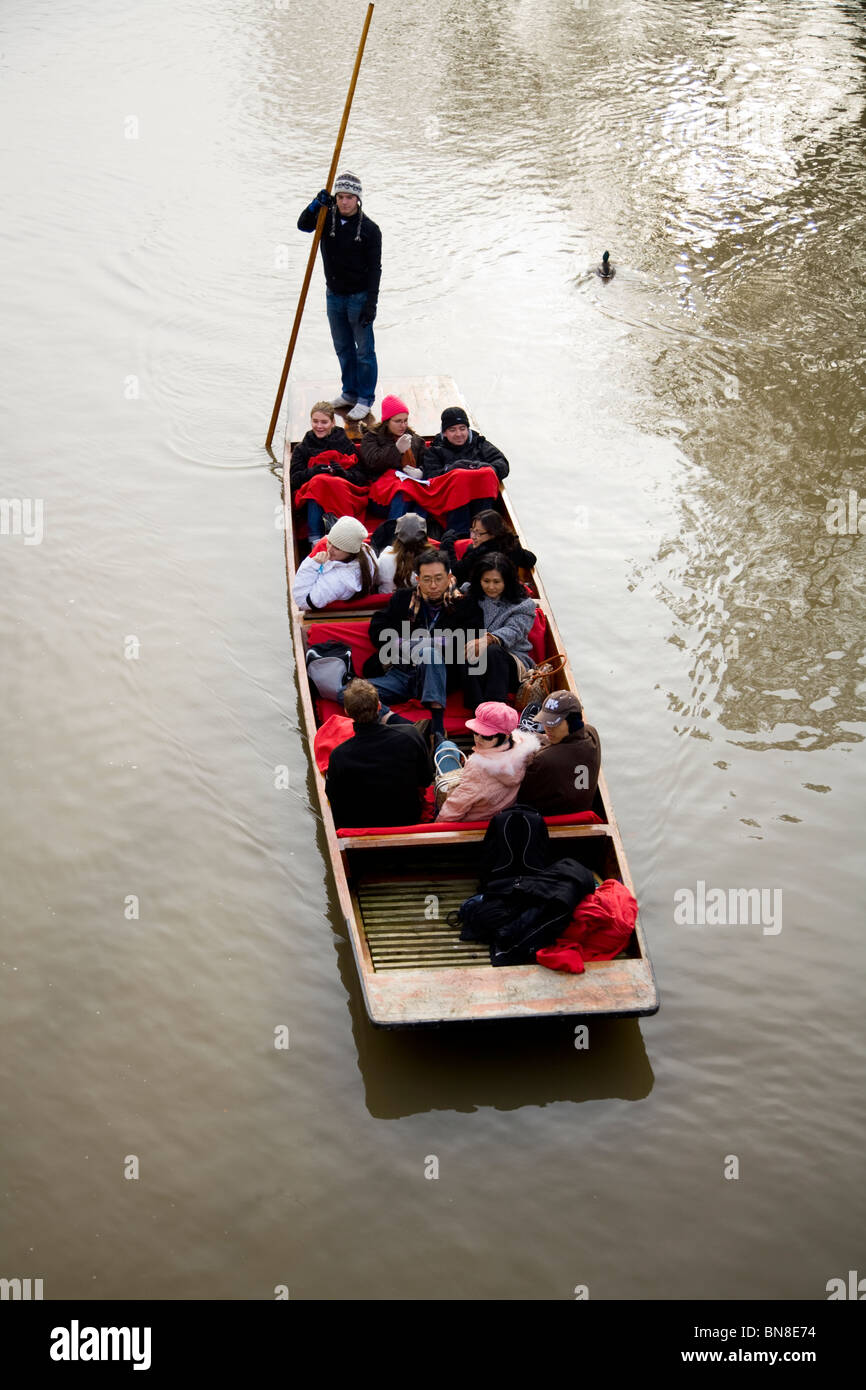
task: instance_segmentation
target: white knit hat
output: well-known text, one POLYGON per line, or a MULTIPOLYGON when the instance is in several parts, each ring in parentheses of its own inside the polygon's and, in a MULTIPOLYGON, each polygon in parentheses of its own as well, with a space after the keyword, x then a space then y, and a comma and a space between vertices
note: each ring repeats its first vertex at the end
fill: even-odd
POLYGON ((338 176, 335 183, 334 188, 335 193, 343 192, 355 195, 360 199, 362 195, 362 187, 360 179, 351 172, 346 171, 338 176))
POLYGON ((327 534, 327 539, 337 548, 351 554, 358 554, 367 539, 367 530, 363 523, 351 516, 346 515, 338 518, 327 534))

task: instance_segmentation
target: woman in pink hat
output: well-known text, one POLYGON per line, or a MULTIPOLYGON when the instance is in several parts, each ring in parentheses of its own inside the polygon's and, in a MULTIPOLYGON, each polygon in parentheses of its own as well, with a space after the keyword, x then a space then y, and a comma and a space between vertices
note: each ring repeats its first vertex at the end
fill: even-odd
MULTIPOLYGON (((408 408, 401 399, 389 394, 383 400, 381 410, 381 423, 364 433, 360 446, 360 464, 371 483, 390 470, 399 470, 416 479, 424 479, 427 475, 425 458, 426 448, 423 439, 412 431, 408 418, 408 408)), ((399 517, 409 510, 422 510, 410 499, 397 492, 392 500, 388 514, 389 518, 399 517)))
POLYGON ((540 742, 536 736, 518 729, 519 714, 516 709, 499 702, 485 702, 478 706, 474 717, 466 722, 466 727, 473 731, 475 750, 469 757, 458 784, 449 793, 439 813, 438 819, 448 821, 487 820, 499 811, 514 804, 529 759, 540 750, 540 742))

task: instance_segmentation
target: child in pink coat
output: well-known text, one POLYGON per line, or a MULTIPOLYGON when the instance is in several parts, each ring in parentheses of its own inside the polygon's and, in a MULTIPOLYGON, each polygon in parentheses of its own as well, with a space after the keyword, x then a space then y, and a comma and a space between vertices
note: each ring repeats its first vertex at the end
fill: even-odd
POLYGON ((478 705, 474 718, 466 721, 466 727, 473 731, 475 750, 469 757, 458 785, 448 794, 437 819, 447 821, 486 820, 514 803, 529 760, 541 747, 536 735, 516 729, 520 717, 516 710, 501 702, 484 702, 478 705))

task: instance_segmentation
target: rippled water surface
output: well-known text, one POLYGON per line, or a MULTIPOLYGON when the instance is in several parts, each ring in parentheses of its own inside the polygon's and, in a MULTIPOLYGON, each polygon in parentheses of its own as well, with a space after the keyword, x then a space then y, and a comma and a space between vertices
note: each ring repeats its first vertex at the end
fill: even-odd
MULTIPOLYGON (((592 1025, 589 1051, 575 1051, 568 1023, 381 1034, 368 1026, 314 808, 293 672, 276 481, 262 445, 309 243, 294 230, 298 212, 324 180, 365 8, 344 3, 10 3, 2 20, 4 347, 0 369, 4 498, 42 502, 40 545, 8 508, 1 537, 4 766, 2 951, 4 1136, 2 1275, 43 1277, 46 1297, 269 1298, 281 1282, 297 1297, 567 1298, 584 1282, 593 1298, 824 1298, 826 1281, 862 1261, 864 563, 856 509, 863 494, 866 273, 863 6, 819 0, 570 0, 377 5, 342 162, 362 175, 367 209, 384 230, 384 272, 377 331, 381 391, 400 390, 401 376, 449 372, 512 462, 511 496, 546 583, 604 753, 663 1001, 655 1019, 592 1025), (673 894, 698 884, 782 889, 782 929, 677 925, 673 894), (606 284, 593 271, 604 248, 617 268, 606 284), (290 1028, 289 1051, 272 1046, 278 1025, 290 1028)), ((317 268, 296 360, 300 374, 337 384, 317 268)))

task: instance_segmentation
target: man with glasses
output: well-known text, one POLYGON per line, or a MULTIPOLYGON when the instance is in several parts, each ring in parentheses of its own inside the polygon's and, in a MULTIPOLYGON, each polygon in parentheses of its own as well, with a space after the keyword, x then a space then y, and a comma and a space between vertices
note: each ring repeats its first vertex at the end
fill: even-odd
POLYGON ((327 313, 332 339, 342 372, 342 391, 332 403, 335 410, 348 412, 348 419, 359 422, 370 413, 375 397, 378 371, 372 324, 376 317, 381 273, 381 233, 379 227, 362 213, 362 183, 354 174, 347 172, 337 176, 333 198, 324 188, 301 214, 297 225, 301 231, 314 232, 321 207, 328 209, 320 245, 327 289, 326 298, 327 313))
MULTIPOLYGON (((387 607, 374 614, 368 632, 378 655, 367 664, 364 672, 384 703, 416 699, 429 708, 435 740, 444 738, 444 711, 449 685, 462 684, 467 666, 467 646, 483 632, 483 617, 477 603, 455 592, 448 565, 434 548, 423 551, 414 562, 417 587, 396 590, 387 607)), ((484 674, 484 646, 471 664, 473 674, 484 674)))

